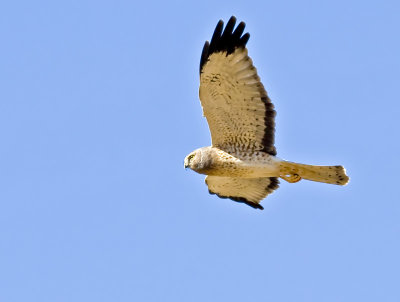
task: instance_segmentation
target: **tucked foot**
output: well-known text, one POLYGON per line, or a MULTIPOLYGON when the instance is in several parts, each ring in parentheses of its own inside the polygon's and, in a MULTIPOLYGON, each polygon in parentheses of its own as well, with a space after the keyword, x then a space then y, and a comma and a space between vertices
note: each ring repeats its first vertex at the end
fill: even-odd
POLYGON ((294 183, 299 182, 302 178, 297 174, 290 174, 288 175, 280 175, 280 179, 281 178, 290 183, 294 183))

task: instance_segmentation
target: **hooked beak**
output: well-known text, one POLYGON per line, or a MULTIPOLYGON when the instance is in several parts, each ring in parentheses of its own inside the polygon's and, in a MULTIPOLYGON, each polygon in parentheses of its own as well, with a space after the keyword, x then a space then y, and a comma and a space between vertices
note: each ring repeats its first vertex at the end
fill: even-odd
POLYGON ((186 170, 189 166, 185 161, 184 166, 184 167, 186 170))

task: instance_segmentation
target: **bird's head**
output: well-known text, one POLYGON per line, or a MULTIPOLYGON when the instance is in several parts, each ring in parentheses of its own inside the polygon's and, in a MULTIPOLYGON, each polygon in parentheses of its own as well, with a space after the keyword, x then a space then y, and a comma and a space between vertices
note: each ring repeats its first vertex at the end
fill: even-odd
POLYGON ((200 152, 197 151, 199 150, 195 150, 185 157, 184 162, 184 166, 185 168, 189 168, 193 170, 195 170, 201 160, 201 156, 200 152))
POLYGON ((184 166, 185 168, 189 168, 199 173, 205 173, 205 169, 206 171, 211 165, 212 161, 212 157, 210 151, 208 147, 204 147, 196 150, 192 152, 188 155, 185 158, 184 162, 184 166))

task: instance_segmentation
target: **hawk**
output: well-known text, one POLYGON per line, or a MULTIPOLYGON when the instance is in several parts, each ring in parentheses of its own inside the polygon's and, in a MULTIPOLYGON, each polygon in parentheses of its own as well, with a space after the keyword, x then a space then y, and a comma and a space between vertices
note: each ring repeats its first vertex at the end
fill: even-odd
POLYGON ((344 168, 340 166, 319 166, 302 164, 286 161, 276 157, 277 153, 274 145, 275 119, 276 112, 273 105, 267 94, 247 51, 246 45, 250 37, 249 33, 243 34, 245 27, 245 22, 240 22, 235 29, 236 19, 233 15, 224 28, 224 24, 222 20, 218 22, 210 43, 206 41, 201 55, 200 66, 200 84, 199 95, 204 115, 208 122, 211 135, 212 145, 195 150, 185 158, 183 165, 199 173, 207 175, 205 179, 210 194, 244 203, 254 208, 263 209, 259 202, 279 187, 279 177, 290 183, 294 183, 303 179, 331 184, 344 185, 348 183, 349 179, 344 168))

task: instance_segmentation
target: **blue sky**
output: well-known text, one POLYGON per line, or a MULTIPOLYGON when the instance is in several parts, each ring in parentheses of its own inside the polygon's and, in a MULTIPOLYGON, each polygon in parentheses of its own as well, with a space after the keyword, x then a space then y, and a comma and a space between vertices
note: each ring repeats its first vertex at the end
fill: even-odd
POLYGON ((397 1, 205 1, 196 2, 74 1, 10 1, 0 4, 0 198, 0 301, 252 301, 400 301, 400 231, 399 164, 400 6, 397 1), (343 164, 352 180, 347 187, 341 187, 303 181, 296 184, 281 183, 281 188, 263 201, 264 212, 209 195, 202 176, 183 169, 183 159, 192 150, 210 144, 209 131, 198 100, 198 71, 201 49, 205 40, 210 39, 218 19, 226 20, 232 15, 246 22, 250 34, 249 53, 277 110, 276 147, 281 158, 311 164, 343 164))

